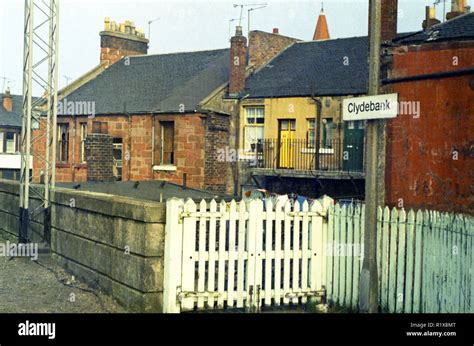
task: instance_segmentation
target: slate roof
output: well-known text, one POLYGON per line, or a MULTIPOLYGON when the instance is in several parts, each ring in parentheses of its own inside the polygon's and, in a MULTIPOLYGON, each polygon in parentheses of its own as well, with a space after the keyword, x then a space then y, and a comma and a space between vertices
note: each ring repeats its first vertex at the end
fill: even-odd
POLYGON ((95 114, 122 114, 126 112, 131 114, 155 112, 180 112, 180 104, 184 105, 185 111, 196 111, 199 102, 220 86, 229 80, 229 49, 203 51, 167 54, 134 56, 130 57, 129 65, 125 64, 125 58, 117 62, 93 79, 65 97, 67 101, 90 102, 95 102, 95 114))
POLYGON ((13 112, 8 112, 3 106, 3 93, 0 93, 0 127, 14 127, 21 128, 21 121, 22 103, 22 99, 23 99, 21 95, 11 95, 12 99, 13 108, 13 112))
POLYGON ((365 94, 368 88, 368 37, 354 37, 321 41, 298 42, 289 47, 278 55, 266 65, 248 78, 246 82, 246 86, 242 96, 249 94, 249 98, 281 97, 296 96, 331 96, 365 94))
POLYGON ((474 40, 474 13, 468 13, 470 14, 465 14, 439 24, 433 26, 427 31, 419 31, 407 37, 397 39, 393 41, 400 44, 418 44, 454 40, 474 40))

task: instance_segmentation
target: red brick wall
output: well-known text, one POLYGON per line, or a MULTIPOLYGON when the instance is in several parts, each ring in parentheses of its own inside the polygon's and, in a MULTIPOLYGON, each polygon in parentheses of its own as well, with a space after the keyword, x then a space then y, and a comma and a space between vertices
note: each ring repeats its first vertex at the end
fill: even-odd
MULTIPOLYGON (((403 204, 404 208, 421 208, 468 213, 474 214, 474 128, 473 75, 416 81, 393 84, 391 89, 399 94, 400 101, 420 101, 421 110, 419 119, 409 115, 401 115, 388 122, 388 132, 386 176, 386 200, 389 205, 403 204)), ((474 43, 466 44, 437 44, 420 48, 412 48, 406 53, 402 47, 394 53, 392 77, 409 76, 436 72, 456 70, 471 67, 474 55, 474 43)))
POLYGON ((222 160, 222 155, 219 155, 219 150, 226 150, 229 146, 229 116, 227 116, 211 113, 207 115, 206 124, 205 158, 205 176, 204 187, 207 189, 222 193, 230 192, 229 191, 231 187, 227 185, 230 172, 230 163, 225 160, 222 160))
POLYGON ((265 64, 287 47, 298 40, 293 38, 277 34, 263 32, 261 31, 251 31, 249 35, 249 66, 257 68, 265 64))
MULTIPOLYGON (((176 172, 154 172, 154 179, 165 180, 180 184, 183 182, 183 174, 186 173, 187 186, 197 188, 203 188, 204 182, 204 145, 205 135, 204 120, 200 114, 194 115, 156 116, 156 143, 158 143, 160 133, 158 121, 175 121, 174 127, 175 133, 174 138, 175 148, 174 146, 175 165, 177 168, 176 172)), ((155 161, 159 163, 159 156, 158 145, 155 148, 155 161)))
MULTIPOLYGON (((108 133, 113 137, 122 138, 123 146, 123 159, 122 180, 165 180, 181 184, 183 177, 183 173, 187 173, 187 186, 195 188, 204 188, 205 121, 200 113, 188 114, 156 115, 155 122, 155 164, 159 165, 159 152, 160 128, 159 121, 174 121, 175 134, 174 141, 175 145, 174 149, 176 172, 153 172, 152 166, 152 132, 153 120, 151 115, 131 115, 131 126, 129 126, 129 117, 120 115, 114 116, 96 116, 95 118, 79 117, 75 119, 62 117, 57 122, 69 122, 69 162, 65 164, 57 164, 56 177, 57 182, 83 181, 87 180, 87 164, 80 164, 80 128, 79 123, 88 122, 88 133, 92 131, 92 121, 108 122, 108 133)), ((44 146, 44 140, 35 148, 40 151, 44 146)), ((35 171, 38 175, 38 161, 34 160, 35 171)), ((36 135, 45 130, 42 127, 41 131, 36 131, 36 135)))
MULTIPOLYGON (((381 13, 381 20, 382 24, 381 29, 381 37, 382 41, 389 41, 396 37, 397 32, 398 10, 398 0, 381 0, 382 4, 381 13)), ((368 31, 370 35, 370 20, 371 18, 369 9, 369 21, 368 19, 369 27, 368 31)), ((420 11, 424 9, 420 7, 420 11)))

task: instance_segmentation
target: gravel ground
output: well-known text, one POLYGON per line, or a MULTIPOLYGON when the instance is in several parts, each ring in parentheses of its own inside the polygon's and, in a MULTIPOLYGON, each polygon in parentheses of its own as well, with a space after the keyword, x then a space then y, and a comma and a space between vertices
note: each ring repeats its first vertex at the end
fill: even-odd
MULTIPOLYGON (((109 297, 97 291, 78 281, 59 267, 51 258, 49 254, 40 254, 37 263, 29 258, 14 258, 0 257, 0 313, 122 313, 127 312, 109 297)), ((8 239, 4 234, 0 233, 0 242, 16 242, 15 239, 8 239)))

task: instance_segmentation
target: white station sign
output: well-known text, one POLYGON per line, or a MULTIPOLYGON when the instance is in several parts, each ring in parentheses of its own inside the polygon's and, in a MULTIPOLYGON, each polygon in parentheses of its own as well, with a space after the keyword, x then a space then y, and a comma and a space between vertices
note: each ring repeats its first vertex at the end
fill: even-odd
POLYGON ((389 118, 396 118, 398 111, 398 93, 387 94, 372 96, 343 99, 343 120, 348 121, 389 118))

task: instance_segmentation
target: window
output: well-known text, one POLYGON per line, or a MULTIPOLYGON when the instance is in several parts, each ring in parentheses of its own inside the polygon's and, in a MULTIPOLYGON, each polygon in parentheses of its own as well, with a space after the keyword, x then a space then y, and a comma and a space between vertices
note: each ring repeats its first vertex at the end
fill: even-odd
POLYGON ((15 132, 0 132, 0 153, 17 153, 19 150, 19 134, 15 132))
POLYGON ((250 152, 252 151, 252 144, 256 144, 259 140, 263 142, 264 128, 264 107, 245 107, 245 114, 244 137, 244 146, 245 151, 250 152))
POLYGON ((113 173, 116 180, 121 181, 122 179, 122 169, 123 165, 122 156, 123 143, 122 138, 113 138, 113 173))
POLYGON ((315 123, 316 123, 315 119, 307 119, 307 132, 306 136, 307 144, 307 148, 314 148, 315 146, 315 123))
POLYGON ((11 132, 7 132, 6 135, 6 152, 9 153, 15 153, 16 151, 16 133, 11 132))
POLYGON ((66 124, 58 124, 58 162, 62 162, 63 163, 68 162, 68 147, 69 135, 68 130, 69 126, 66 124))
POLYGON ((164 164, 173 165, 174 163, 174 122, 168 121, 160 122, 161 130, 160 153, 160 162, 163 166, 164 164))
POLYGON ((80 123, 80 141, 81 139, 80 148, 80 157, 81 163, 85 163, 86 161, 85 145, 87 136, 87 123, 80 123))
POLYGON ((325 118, 327 119, 323 119, 323 147, 326 148, 331 148, 333 147, 333 143, 334 133, 333 135, 334 126, 333 119, 331 118, 325 118))

